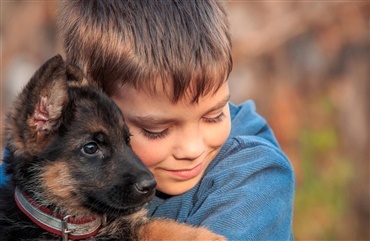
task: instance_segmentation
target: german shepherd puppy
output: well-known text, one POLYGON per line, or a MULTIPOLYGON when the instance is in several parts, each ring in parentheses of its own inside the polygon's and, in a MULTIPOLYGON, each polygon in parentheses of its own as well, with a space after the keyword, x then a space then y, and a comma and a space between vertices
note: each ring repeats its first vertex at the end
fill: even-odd
POLYGON ((226 240, 222 237, 212 233, 204 228, 197 228, 163 219, 148 219, 143 208, 154 196, 156 183, 152 174, 142 163, 130 148, 130 134, 119 109, 110 98, 97 88, 89 85, 79 69, 65 63, 61 56, 57 55, 46 62, 34 75, 18 97, 6 121, 7 153, 3 159, 7 174, 11 176, 11 180, 0 191, 0 240, 132 240, 147 241, 152 240, 226 240))

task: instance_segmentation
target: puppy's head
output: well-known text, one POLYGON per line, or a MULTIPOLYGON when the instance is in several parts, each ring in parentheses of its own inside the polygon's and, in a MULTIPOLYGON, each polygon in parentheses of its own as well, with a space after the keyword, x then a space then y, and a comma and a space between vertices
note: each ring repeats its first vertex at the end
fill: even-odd
POLYGON ((34 198, 41 204, 56 208, 60 211, 77 215, 85 215, 109 213, 113 215, 129 214, 142 207, 153 196, 155 184, 154 177, 133 152, 129 145, 130 134, 119 109, 110 98, 96 88, 89 86, 83 78, 83 74, 75 67, 67 65, 60 56, 56 56, 45 63, 35 74, 19 96, 6 122, 7 146, 9 153, 8 163, 13 176, 14 183, 34 198))

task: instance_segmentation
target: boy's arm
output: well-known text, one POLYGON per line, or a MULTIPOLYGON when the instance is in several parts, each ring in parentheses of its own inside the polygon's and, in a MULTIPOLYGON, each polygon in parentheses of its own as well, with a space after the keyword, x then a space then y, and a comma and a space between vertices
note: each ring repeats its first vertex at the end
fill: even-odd
POLYGON ((221 161, 222 166, 218 165, 210 173, 201 184, 199 198, 194 209, 196 211, 188 218, 187 223, 204 226, 219 234, 223 235, 230 240, 292 240, 292 222, 294 187, 294 176, 292 168, 289 162, 283 154, 280 149, 275 146, 264 144, 264 141, 259 142, 258 138, 248 140, 239 139, 234 142, 236 148, 233 154, 221 161))

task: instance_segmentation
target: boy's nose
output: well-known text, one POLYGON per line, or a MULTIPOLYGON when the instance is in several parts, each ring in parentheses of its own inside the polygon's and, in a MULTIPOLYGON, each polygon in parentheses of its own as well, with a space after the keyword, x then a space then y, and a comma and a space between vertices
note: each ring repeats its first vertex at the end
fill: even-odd
POLYGON ((183 160, 194 160, 201 156, 205 151, 205 145, 202 134, 197 130, 192 130, 194 131, 189 131, 180 136, 177 143, 175 143, 175 149, 173 154, 176 159, 183 160))

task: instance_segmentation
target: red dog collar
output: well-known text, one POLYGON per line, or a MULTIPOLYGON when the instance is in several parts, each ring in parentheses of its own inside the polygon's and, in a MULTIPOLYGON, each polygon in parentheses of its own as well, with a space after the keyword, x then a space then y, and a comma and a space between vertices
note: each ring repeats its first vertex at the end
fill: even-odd
POLYGON ((56 214, 46 207, 39 205, 24 194, 16 187, 15 194, 15 200, 18 206, 22 211, 26 215, 36 224, 42 228, 48 231, 57 235, 61 236, 63 241, 70 239, 74 240, 85 239, 96 235, 102 225, 103 219, 101 218, 74 218, 73 215, 64 215, 56 214))

